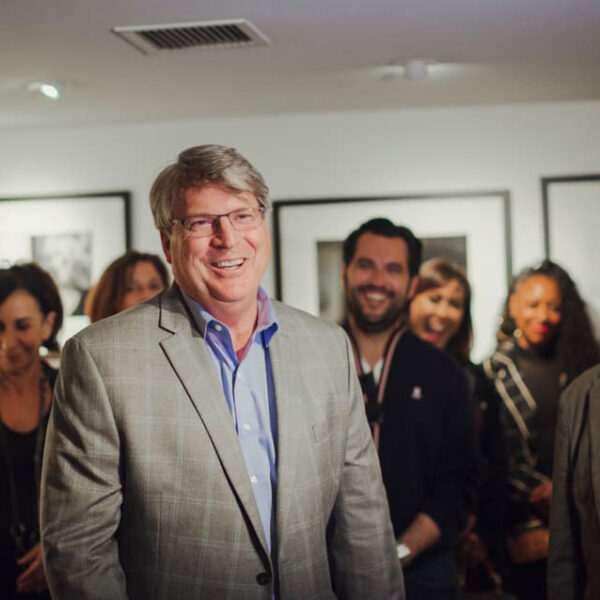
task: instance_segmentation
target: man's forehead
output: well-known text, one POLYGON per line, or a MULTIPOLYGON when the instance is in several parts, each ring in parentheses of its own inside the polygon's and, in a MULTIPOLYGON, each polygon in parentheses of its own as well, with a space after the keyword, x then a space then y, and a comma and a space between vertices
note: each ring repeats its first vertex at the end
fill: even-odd
POLYGON ((183 208, 187 206, 200 203, 209 204, 216 206, 238 201, 243 204, 253 206, 258 204, 255 194, 251 191, 247 190, 242 191, 229 188, 218 184, 210 183, 205 183, 189 187, 182 191, 176 205, 183 208))
POLYGON ((387 237, 369 232, 365 232, 358 239, 354 258, 369 258, 383 262, 397 262, 403 264, 408 263, 408 247, 406 242, 403 238, 397 237, 387 237))

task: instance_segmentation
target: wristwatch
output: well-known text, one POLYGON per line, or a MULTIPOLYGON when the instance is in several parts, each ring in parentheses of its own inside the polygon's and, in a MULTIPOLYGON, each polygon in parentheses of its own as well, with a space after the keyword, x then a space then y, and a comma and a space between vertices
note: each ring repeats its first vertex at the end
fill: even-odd
POLYGON ((397 546, 397 556, 400 561, 404 564, 410 563, 411 552, 410 548, 404 543, 398 543, 397 546))

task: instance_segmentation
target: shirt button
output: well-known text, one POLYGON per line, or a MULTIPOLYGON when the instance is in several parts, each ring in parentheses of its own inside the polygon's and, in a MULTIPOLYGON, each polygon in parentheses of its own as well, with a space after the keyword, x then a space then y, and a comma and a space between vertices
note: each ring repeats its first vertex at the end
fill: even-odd
POLYGON ((251 426, 247 423, 244 423, 243 426, 242 425, 244 431, 249 431, 251 430, 251 426))
POLYGON ((254 475, 250 477, 250 479, 251 483, 256 484, 258 482, 258 478, 254 475))
POLYGON ((218 323, 216 323, 214 327, 216 331, 220 332, 222 330, 222 326, 218 323))

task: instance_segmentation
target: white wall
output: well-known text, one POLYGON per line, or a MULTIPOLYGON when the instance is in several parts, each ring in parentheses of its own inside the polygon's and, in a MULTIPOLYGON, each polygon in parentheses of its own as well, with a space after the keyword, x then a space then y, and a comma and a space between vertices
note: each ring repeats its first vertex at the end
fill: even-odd
MULTIPOLYGON (((435 109, 306 115, 158 123, 124 124, 65 129, 5 130, 0 135, 0 198, 30 194, 130 190, 133 196, 133 246, 141 250, 160 251, 147 204, 147 192, 156 173, 186 147, 203 143, 234 145, 264 173, 274 199, 338 197, 508 189, 512 198, 513 265, 516 270, 543 257, 542 209, 540 180, 542 176, 600 172, 600 102, 435 109)), ((273 292, 273 276, 270 270, 265 277, 265 288, 273 292)))

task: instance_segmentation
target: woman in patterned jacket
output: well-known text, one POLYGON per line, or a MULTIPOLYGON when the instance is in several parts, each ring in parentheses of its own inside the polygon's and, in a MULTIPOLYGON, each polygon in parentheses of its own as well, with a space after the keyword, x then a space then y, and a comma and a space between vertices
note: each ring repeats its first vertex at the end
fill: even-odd
POLYGON ((594 337, 585 305, 569 275, 559 266, 546 259, 538 266, 524 270, 513 281, 506 300, 498 336, 498 345, 492 356, 484 362, 484 368, 502 399, 501 419, 505 435, 509 465, 509 494, 508 521, 510 532, 507 540, 512 566, 513 585, 520 599, 545 598, 545 591, 548 533, 547 529, 552 491, 551 479, 558 400, 563 389, 582 372, 600 361, 600 349, 594 337))

